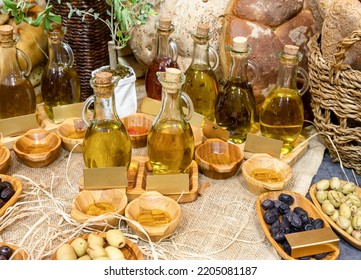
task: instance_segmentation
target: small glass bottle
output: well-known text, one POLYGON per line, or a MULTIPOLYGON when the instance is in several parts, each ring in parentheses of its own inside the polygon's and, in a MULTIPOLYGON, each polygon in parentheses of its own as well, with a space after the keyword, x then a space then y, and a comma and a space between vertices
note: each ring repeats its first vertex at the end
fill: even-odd
POLYGON ((255 114, 255 98, 251 84, 258 78, 258 70, 255 64, 250 60, 248 58, 251 48, 247 43, 247 38, 239 36, 234 38, 232 47, 229 50, 231 57, 231 61, 229 75, 223 88, 219 93, 216 99, 215 115, 217 124, 230 132, 229 139, 232 143, 239 144, 243 143, 245 140, 247 135, 253 126, 255 114), (248 64, 256 74, 252 82, 248 81, 247 72, 248 64))
POLYGON ((53 22, 52 25, 52 30, 48 31, 48 46, 49 58, 43 72, 41 82, 41 90, 46 112, 50 120, 54 120, 53 107, 80 102, 81 87, 80 80, 76 71, 73 67, 74 57, 71 47, 63 41, 65 30, 62 26, 53 22))
POLYGON ((218 85, 216 76, 214 70, 218 67, 219 59, 217 52, 208 44, 211 37, 209 33, 209 26, 205 24, 199 24, 197 27, 196 33, 192 35, 194 42, 192 60, 190 66, 185 72, 186 78, 185 84, 183 85, 183 89, 190 97, 193 103, 195 112, 199 113, 206 117, 209 120, 213 122, 215 119, 215 103, 218 92, 218 85), (211 68, 209 58, 210 54, 213 58, 214 64, 211 68))
POLYGON ((285 45, 284 51, 279 53, 278 55, 280 63, 279 66, 279 71, 276 85, 268 95, 262 105, 260 112, 260 129, 263 136, 283 141, 283 144, 281 154, 286 154, 292 151, 294 147, 294 143, 302 130, 304 118, 304 110, 301 96, 308 88, 308 76, 306 71, 298 65, 302 58, 302 54, 298 51, 299 47, 292 45, 285 45), (303 85, 300 91, 297 87, 297 76, 298 72, 303 78, 303 85))
POLYGON ((32 69, 30 58, 25 53, 16 47, 18 37, 14 35, 12 26, 8 25, 2 25, 0 28, 0 119, 4 119, 24 115, 35 113, 36 107, 36 98, 34 88, 33 86, 27 77, 32 69), (24 72, 21 68, 18 57, 22 57, 26 65, 24 72))
POLYGON ((98 72, 91 81, 91 85, 94 91, 94 95, 88 97, 83 106, 82 115, 83 120, 88 126, 83 142, 83 156, 86 167, 91 168, 118 167, 123 166, 129 167, 132 151, 131 141, 126 128, 119 118, 116 112, 114 98, 114 94, 115 82, 111 73, 107 72, 98 72), (87 119, 87 110, 92 103, 94 103, 94 113, 90 124, 87 119))
POLYGON ((174 30, 170 19, 166 18, 160 18, 158 26, 157 31, 156 54, 149 67, 146 73, 145 78, 145 82, 146 92, 147 96, 154 99, 161 100, 162 88, 160 83, 157 77, 157 72, 164 72, 166 67, 179 68, 177 61, 178 53, 178 49, 175 41, 171 40, 170 35, 174 30))
POLYGON ((185 76, 179 69, 173 68, 166 68, 166 72, 158 72, 157 74, 163 90, 161 109, 153 123, 148 136, 148 154, 151 166, 154 174, 186 173, 192 161, 194 153, 194 140, 192 128, 188 122, 193 113, 193 105, 191 99, 185 93, 180 91, 185 80, 185 76), (182 100, 187 104, 188 110, 187 116, 183 115, 182 104, 182 100))

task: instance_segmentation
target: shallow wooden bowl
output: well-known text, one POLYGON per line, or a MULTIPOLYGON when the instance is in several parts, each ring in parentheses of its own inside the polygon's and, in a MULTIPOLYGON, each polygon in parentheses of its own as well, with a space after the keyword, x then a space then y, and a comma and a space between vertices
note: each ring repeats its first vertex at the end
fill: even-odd
POLYGON ((0 208, 0 217, 5 213, 6 209, 15 204, 22 193, 23 189, 21 181, 14 177, 2 174, 0 174, 0 179, 3 181, 7 181, 11 183, 15 191, 15 194, 6 202, 4 206, 0 208))
POLYGON ((90 224, 89 227, 100 230, 108 229, 109 226, 114 227, 118 226, 119 218, 114 216, 115 213, 123 216, 128 200, 124 190, 118 189, 109 189, 105 190, 84 190, 77 194, 73 200, 72 207, 71 216, 80 223, 84 223, 95 216, 85 214, 90 205, 101 202, 106 202, 114 206, 116 210, 114 212, 110 212, 104 215, 104 219, 98 222, 100 223, 95 222, 90 224))
POLYGON ((62 145, 66 150, 70 152, 71 151, 75 153, 82 153, 83 151, 83 139, 85 135, 87 128, 86 124, 83 122, 81 118, 72 118, 64 121, 57 129, 57 133, 60 137, 62 141, 62 145), (73 147, 76 146, 75 148, 73 147))
POLYGON ((0 142, 0 174, 6 174, 9 168, 11 159, 11 155, 10 151, 7 147, 3 146, 0 142))
POLYGON ((11 249, 13 253, 13 254, 10 259, 11 260, 28 260, 28 255, 24 250, 19 248, 18 246, 11 244, 3 242, 0 242, 0 247, 3 246, 9 246, 11 249))
POLYGON ((207 139, 204 143, 199 146, 195 151, 195 159, 199 167, 201 173, 208 177, 215 179, 226 179, 232 176, 236 173, 240 166, 243 160, 244 155, 241 149, 237 146, 233 144, 223 141, 219 139, 207 139))
MULTIPOLYGON (((295 207, 301 207, 308 212, 309 216, 315 219, 319 218, 323 220, 324 226, 329 228, 330 226, 327 220, 323 215, 321 215, 314 205, 304 196, 298 193, 289 191, 281 190, 283 191, 273 191, 264 193, 260 195, 256 201, 256 210, 257 214, 261 227, 270 243, 276 250, 281 257, 286 260, 296 260, 286 253, 283 249, 281 245, 276 242, 273 238, 270 233, 270 226, 264 220, 263 216, 265 212, 261 205, 265 199, 276 200, 281 193, 292 195, 295 200, 293 204, 290 207, 292 211, 295 207)), ((334 260, 338 257, 340 252, 338 246, 335 251, 329 253, 321 260, 334 260)))
POLYGON ((170 215, 170 223, 159 226, 145 226, 143 227, 153 242, 157 242, 168 237, 172 235, 179 223, 180 219, 181 212, 181 208, 177 202, 173 199, 163 195, 158 192, 154 191, 146 191, 141 195, 137 198, 131 201, 127 206, 125 210, 125 217, 133 221, 131 221, 127 221, 128 226, 132 229, 134 233, 138 235, 142 239, 148 241, 147 237, 140 228, 141 227, 137 220, 141 212, 145 210, 152 210, 157 209, 162 210, 166 212, 170 215), (135 221, 136 223, 132 222, 135 221))
MULTIPOLYGON (((128 239, 126 241, 126 245, 122 248, 121 249, 122 253, 123 253, 126 260, 144 260, 144 257, 141 251, 138 246, 128 239)), ((89 234, 85 234, 69 239, 66 243, 70 244, 75 238, 80 237, 84 238, 86 241, 88 238, 89 234)), ((106 236, 106 232, 94 232, 92 233, 104 237, 106 236)), ((57 260, 55 252, 51 257, 52 260, 57 260)), ((105 243, 106 247, 107 243, 105 243)))
MULTIPOLYGON (((322 211, 322 207, 320 203, 318 201, 316 197, 317 189, 316 190, 317 184, 316 182, 314 185, 312 185, 309 191, 310 196, 316 208, 320 214, 321 215, 325 218, 334 230, 346 240, 349 244, 358 249, 361 250, 361 240, 359 240, 355 238, 337 225, 327 214, 322 211)), ((360 187, 356 187, 355 191, 360 197, 361 195, 361 189, 360 187)), ((341 184, 344 184, 348 182, 346 181, 341 180, 341 184)))
POLYGON ((37 129, 32 129, 27 132, 22 136, 15 141, 13 145, 13 149, 18 158, 26 165, 30 167, 37 168, 48 166, 56 160, 59 154, 61 147, 61 138, 55 133, 50 132, 42 128, 35 128, 37 129))
POLYGON ((147 146, 147 140, 148 134, 152 125, 153 119, 148 116, 144 114, 140 113, 135 113, 121 119, 126 128, 131 139, 133 149, 134 148, 138 148, 147 146))
POLYGON ((247 189, 257 196, 261 194, 269 191, 273 191, 282 190, 292 177, 292 168, 288 164, 281 161, 280 160, 269 155, 260 153, 254 155, 243 163, 242 168, 242 175, 246 183, 247 189), (281 180, 278 182, 268 182, 257 180, 251 176, 252 172, 253 171, 260 168, 269 169, 276 171, 281 176, 281 180))

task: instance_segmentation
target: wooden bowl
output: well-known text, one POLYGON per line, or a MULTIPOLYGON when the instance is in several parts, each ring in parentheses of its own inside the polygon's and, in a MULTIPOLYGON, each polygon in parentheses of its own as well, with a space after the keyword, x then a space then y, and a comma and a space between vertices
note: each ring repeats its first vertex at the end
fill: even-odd
POLYGON ((242 168, 242 175, 246 183, 247 189, 257 196, 268 191, 273 191, 282 190, 291 178, 293 173, 291 168, 288 164, 283 162, 278 159, 271 156, 267 154, 260 153, 254 155, 243 163, 242 168), (255 179, 256 173, 257 175, 259 170, 259 174, 264 174, 265 178, 271 179, 277 175, 279 180, 269 181, 264 181, 260 179, 255 179), (272 175, 272 174, 268 172, 270 170, 277 172, 272 175))
POLYGON ((223 141, 219 139, 207 139, 204 143, 199 146, 195 151, 195 159, 199 167, 201 173, 208 177, 215 179, 226 179, 232 176, 236 173, 240 166, 243 160, 244 155, 241 149, 237 146, 233 144, 223 141))
POLYGON ((28 255, 24 250, 19 248, 18 246, 11 244, 3 242, 0 242, 0 247, 2 246, 6 246, 10 247, 13 253, 13 254, 10 259, 11 260, 28 260, 28 255))
POLYGON ((140 113, 135 113, 121 119, 126 128, 131 139, 133 149, 134 148, 138 148, 147 146, 147 140, 148 134, 152 125, 153 119, 144 114, 140 113))
POLYGON ((8 170, 10 165, 11 155, 10 151, 7 147, 3 146, 0 142, 0 174, 6 174, 8 170))
MULTIPOLYGON (((309 217, 316 219, 318 218, 322 219, 324 223, 324 227, 331 227, 323 215, 321 215, 314 205, 304 196, 300 194, 295 192, 288 191, 282 190, 284 191, 273 191, 264 193, 260 195, 256 201, 256 210, 257 214, 261 227, 270 243, 276 250, 281 257, 286 260, 296 260, 286 253, 283 249, 281 245, 274 240, 270 233, 270 226, 264 220, 263 216, 265 212, 261 205, 265 199, 276 200, 281 193, 292 195, 294 199, 294 203, 290 206, 291 210, 297 207, 301 207, 308 212, 309 217)), ((336 260, 340 252, 338 246, 335 251, 329 253, 321 260, 336 260)))
POLYGON ((71 215, 74 219, 81 223, 83 223, 94 217, 93 215, 86 214, 88 210, 89 206, 94 206, 95 203, 100 203, 105 202, 110 204, 115 207, 115 211, 105 214, 103 219, 95 222, 91 222, 89 227, 100 230, 108 229, 109 226, 114 227, 118 226, 119 218, 114 216, 115 213, 120 215, 124 215, 125 208, 128 202, 128 200, 124 190, 118 189, 109 189, 105 190, 84 190, 77 194, 73 200, 72 204, 72 208, 71 215))
POLYGON ((0 178, 3 182, 6 181, 10 182, 12 185, 15 191, 15 194, 6 202, 4 206, 0 208, 0 217, 5 213, 6 209, 15 204, 22 193, 23 188, 22 185, 21 181, 16 178, 2 174, 0 174, 0 178))
POLYGON ((13 145, 13 149, 18 158, 26 165, 30 167, 37 168, 48 166, 56 160, 59 154, 61 147, 61 140, 59 136, 55 133, 50 132, 42 128, 35 128, 37 129, 32 129, 27 132, 22 136, 15 141, 13 145))
MULTIPOLYGON (((128 239, 127 238, 126 243, 126 244, 121 250, 127 260, 144 260, 144 257, 141 251, 138 246, 128 239)), ((75 238, 80 237, 84 238, 86 241, 88 238, 89 234, 85 234, 69 239, 66 243, 70 244, 75 238)), ((103 237, 107 236, 106 235, 106 232, 94 232, 93 234, 99 235, 103 237)), ((51 257, 52 260, 57 260, 55 252, 51 257)), ((106 242, 105 245, 107 244, 106 242)))
POLYGON ((127 221, 128 226, 132 229, 134 233, 138 235, 142 239, 148 241, 147 237, 140 228, 142 227, 137 221, 140 214, 144 211, 161 210, 169 214, 170 222, 162 225, 152 226, 142 226, 149 236, 151 241, 157 242, 168 237, 172 235, 179 223, 180 219, 181 212, 181 208, 177 202, 173 199, 163 195, 158 192, 154 191, 146 191, 141 195, 137 198, 131 201, 127 206, 125 210, 125 217, 133 221, 127 221))
POLYGON ((57 129, 57 133, 60 137, 62 141, 62 145, 66 150, 70 152, 71 151, 75 153, 82 153, 83 151, 83 139, 87 130, 87 125, 83 122, 81 118, 72 118, 64 121, 57 129), (73 147, 76 146, 75 148, 73 147))
MULTIPOLYGON (((325 218, 334 230, 346 240, 349 244, 358 249, 361 250, 361 240, 359 240, 355 238, 337 225, 327 214, 322 211, 322 207, 320 203, 318 201, 316 197, 317 188, 317 183, 316 183, 310 187, 309 193, 313 203, 320 214, 321 215, 325 218)), ((355 191, 360 197, 361 195, 361 189, 360 187, 356 187, 355 191)), ((341 184, 345 184, 347 181, 345 181, 341 180, 341 184)))

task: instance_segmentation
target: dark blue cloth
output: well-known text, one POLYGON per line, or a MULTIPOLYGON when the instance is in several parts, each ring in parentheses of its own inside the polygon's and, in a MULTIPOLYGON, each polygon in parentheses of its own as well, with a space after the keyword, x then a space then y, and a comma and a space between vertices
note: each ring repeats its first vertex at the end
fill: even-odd
MULTIPOLYGON (((323 160, 317 173, 314 177, 312 181, 311 185, 323 179, 329 179, 332 177, 337 177, 343 180, 347 180, 341 168, 339 163, 333 162, 329 154, 326 149, 323 160)), ((359 250, 349 244, 340 236, 340 254, 338 259, 343 260, 361 260, 361 250, 359 250)), ((359 186, 361 185, 361 176, 355 173, 357 181, 356 183, 354 177, 351 170, 344 167, 345 172, 349 180, 355 183, 359 186)))

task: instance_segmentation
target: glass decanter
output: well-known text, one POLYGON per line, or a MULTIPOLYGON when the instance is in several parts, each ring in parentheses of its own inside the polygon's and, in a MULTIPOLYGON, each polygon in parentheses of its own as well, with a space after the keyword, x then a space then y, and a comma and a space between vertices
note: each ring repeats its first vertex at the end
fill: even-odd
POLYGON ((2 25, 0 28, 0 105, 0 119, 4 119, 24 115, 35 113, 36 107, 36 98, 34 88, 33 86, 27 77, 30 73, 32 67, 29 57, 22 51, 16 47, 18 37, 14 35, 12 26, 8 25, 2 25), (25 63, 25 70, 22 70, 18 58, 21 57, 25 63))
POLYGON ((214 70, 218 67, 219 59, 217 52, 208 44, 211 37, 208 25, 204 24, 199 24, 197 27, 196 33, 191 35, 194 41, 192 60, 190 65, 185 73, 186 79, 182 89, 188 94, 192 101, 194 106, 194 111, 203 115, 209 120, 213 122, 215 119, 215 103, 218 92, 218 85, 216 76, 214 70), (210 65, 210 55, 212 56, 214 62, 213 66, 210 65))
POLYGON ((170 36, 173 31, 174 30, 170 19, 164 18, 160 18, 158 26, 157 31, 156 54, 149 67, 146 73, 145 78, 145 84, 146 92, 147 96, 154 99, 161 100, 162 98, 162 88, 160 83, 157 77, 157 72, 164 72, 166 67, 179 68, 177 62, 178 53, 178 49, 175 41, 171 40, 170 36))
POLYGON ((179 69, 173 68, 166 68, 166 72, 158 72, 157 74, 162 87, 162 102, 160 111, 153 123, 148 136, 148 154, 151 166, 154 174, 186 173, 192 162, 194 151, 194 140, 192 128, 188 122, 193 114, 193 105, 191 99, 185 93, 181 91, 182 86, 185 80, 185 76, 179 69), (188 114, 184 115, 182 108, 182 99, 188 107, 188 114))
POLYGON ((91 85, 94 91, 94 95, 88 97, 84 103, 82 111, 82 117, 84 122, 88 127, 83 140, 83 156, 86 167, 91 168, 117 167, 122 166, 129 167, 132 151, 131 141, 126 128, 118 116, 115 108, 114 95, 115 81, 111 73, 107 72, 98 72, 91 81, 91 85), (88 109, 94 102, 94 112, 93 117, 89 123, 87 116, 88 109))

